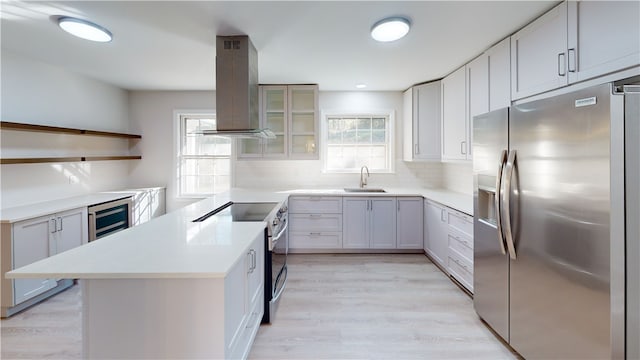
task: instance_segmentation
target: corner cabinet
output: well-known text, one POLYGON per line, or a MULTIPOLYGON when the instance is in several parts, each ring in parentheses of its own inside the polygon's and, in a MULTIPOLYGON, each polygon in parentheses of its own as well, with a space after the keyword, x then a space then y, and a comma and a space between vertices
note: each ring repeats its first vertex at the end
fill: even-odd
POLYGON ((397 221, 396 219, 397 231, 396 236, 398 249, 422 249, 423 245, 423 197, 398 197, 397 200, 397 221))
POLYGON ((318 159, 318 85, 260 85, 260 127, 269 129, 275 133, 276 139, 242 139, 238 141, 238 159, 318 159))
POLYGON ((20 279, 10 280, 4 278, 4 273, 88 243, 88 226, 87 209, 84 207, 12 223, 2 223, 2 234, 2 317, 6 317, 31 305, 46 297, 44 293, 63 284, 65 280, 51 279, 20 279))
POLYGON ((440 81, 418 85, 411 88, 404 92, 403 103, 403 124, 404 138, 403 161, 440 161, 441 157, 441 122, 440 118, 441 108, 441 85, 440 81))
POLYGON ((431 260, 435 263, 442 269, 446 270, 446 263, 448 254, 446 238, 447 239, 448 226, 447 223, 447 208, 444 206, 428 200, 424 200, 424 222, 425 226, 424 237, 424 250, 431 260))

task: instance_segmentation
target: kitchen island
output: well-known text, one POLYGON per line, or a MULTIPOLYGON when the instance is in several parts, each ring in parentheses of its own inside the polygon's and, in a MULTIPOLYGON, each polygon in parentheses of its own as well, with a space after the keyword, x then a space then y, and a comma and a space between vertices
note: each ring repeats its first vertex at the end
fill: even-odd
POLYGON ((194 224, 193 220, 231 201, 283 201, 287 195, 237 190, 203 200, 140 225, 7 273, 7 278, 56 278, 79 279, 82 288, 83 308, 83 358, 244 358, 248 353, 262 318, 264 282, 264 222, 218 222, 215 217, 194 224))

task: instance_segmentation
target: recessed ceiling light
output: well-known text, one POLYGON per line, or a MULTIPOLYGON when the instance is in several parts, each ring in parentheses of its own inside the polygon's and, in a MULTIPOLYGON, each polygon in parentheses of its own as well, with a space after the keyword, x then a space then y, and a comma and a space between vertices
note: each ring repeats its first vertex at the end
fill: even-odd
POLYGON ((397 40, 405 36, 409 31, 410 27, 410 23, 408 19, 401 17, 389 17, 376 22, 371 29, 371 35, 373 39, 382 42, 388 42, 397 40))
POLYGON ((360 84, 356 84, 355 87, 359 89, 363 89, 367 87, 367 85, 363 83, 358 83, 360 84))
POLYGON ((73 35, 87 40, 99 42, 110 42, 112 39, 112 35, 110 31, 103 27, 92 22, 76 18, 63 16, 58 19, 58 25, 67 32, 73 35))

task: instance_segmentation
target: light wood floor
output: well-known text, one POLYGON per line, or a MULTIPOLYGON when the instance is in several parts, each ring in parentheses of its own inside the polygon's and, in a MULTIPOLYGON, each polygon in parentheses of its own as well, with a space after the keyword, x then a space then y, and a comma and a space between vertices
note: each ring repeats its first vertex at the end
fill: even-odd
MULTIPOLYGON (((515 359, 508 349, 500 343, 478 318, 473 309, 472 300, 422 255, 408 254, 342 255, 289 255, 289 279, 274 324, 261 326, 248 359, 515 359)), ((81 359, 81 302, 79 286, 74 287, 24 312, 2 321, 1 359, 27 358, 81 359)))

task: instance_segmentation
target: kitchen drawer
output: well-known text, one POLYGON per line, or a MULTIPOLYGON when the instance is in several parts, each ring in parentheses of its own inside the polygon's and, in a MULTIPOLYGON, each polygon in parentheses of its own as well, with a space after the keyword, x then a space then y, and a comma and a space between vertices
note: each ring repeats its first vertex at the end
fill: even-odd
POLYGON ((292 214, 289 216, 290 222, 290 232, 309 232, 316 231, 325 232, 329 231, 342 232, 342 214, 292 214))
POLYGON ((340 197, 307 196, 299 197, 301 196, 297 196, 289 198, 289 212, 294 214, 297 213, 327 213, 342 214, 342 198, 340 197))
POLYGON ((338 232, 289 232, 289 249, 342 249, 342 233, 338 232))
POLYGON ((453 229, 449 229, 448 236, 448 246, 450 249, 454 249, 462 255, 473 265, 473 240, 469 237, 460 232, 456 231, 453 229))
POLYGON ((451 277, 453 277, 470 291, 473 292, 473 267, 471 263, 467 260, 459 253, 454 249, 450 248, 448 257, 447 266, 451 277))
POLYGON ((448 225, 453 228, 473 238, 473 217, 470 216, 452 209, 448 209, 448 218, 447 216, 448 225))

